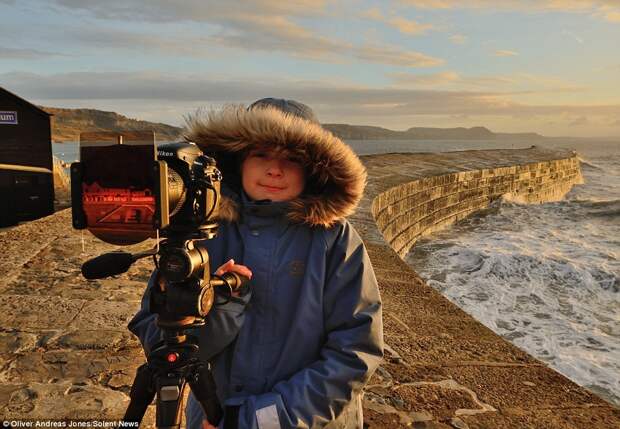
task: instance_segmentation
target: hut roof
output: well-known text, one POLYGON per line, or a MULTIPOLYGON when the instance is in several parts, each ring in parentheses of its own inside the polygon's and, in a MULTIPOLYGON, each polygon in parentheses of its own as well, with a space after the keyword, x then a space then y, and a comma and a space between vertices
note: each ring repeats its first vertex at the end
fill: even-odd
POLYGON ((11 96, 17 101, 21 104, 25 105, 30 108, 31 108, 41 114, 43 114, 49 117, 49 116, 53 116, 53 114, 47 112, 41 108, 34 104, 13 93, 2 87, 0 87, 0 95, 2 92, 6 93, 11 96))

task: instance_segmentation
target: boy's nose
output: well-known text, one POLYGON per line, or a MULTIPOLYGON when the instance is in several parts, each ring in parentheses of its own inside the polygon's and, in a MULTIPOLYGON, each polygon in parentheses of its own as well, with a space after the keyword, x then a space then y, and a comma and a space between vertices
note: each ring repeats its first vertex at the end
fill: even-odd
POLYGON ((275 176, 278 177, 282 175, 282 168, 280 164, 280 160, 278 159, 273 159, 269 164, 267 168, 267 175, 271 176, 275 176))

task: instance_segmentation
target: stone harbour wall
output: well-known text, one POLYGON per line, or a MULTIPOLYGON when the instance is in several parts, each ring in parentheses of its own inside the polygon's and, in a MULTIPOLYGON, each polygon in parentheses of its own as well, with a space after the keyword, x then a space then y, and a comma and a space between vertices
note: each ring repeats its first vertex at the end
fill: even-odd
POLYGON ((399 256, 403 257, 420 237, 430 234, 487 207, 495 200, 502 197, 520 203, 540 203, 561 200, 574 184, 582 182, 578 158, 574 155, 569 158, 503 167, 457 172, 418 179, 398 185, 379 194, 373 199, 371 211, 379 229, 387 241, 399 256))
MULTIPOLYGON (((620 411, 495 334, 429 287, 401 258, 418 236, 445 226, 482 207, 501 195, 520 198, 531 203, 556 199, 580 180, 578 162, 574 154, 534 148, 526 150, 473 151, 439 154, 388 154, 362 157, 370 175, 366 192, 358 211, 349 219, 363 238, 375 270, 383 298, 386 349, 385 360, 365 389, 364 407, 365 424, 371 428, 620 428, 620 411)), ((140 260, 128 273, 109 279, 87 281, 80 275, 80 266, 86 259, 117 248, 71 228, 70 210, 64 210, 48 217, 0 232, 0 419, 117 419, 123 416, 135 370, 145 359, 139 343, 125 327, 140 305, 140 299, 153 264, 147 259, 140 260)), ((150 407, 142 427, 153 427, 154 406, 150 407)), ((123 250, 137 252, 153 245, 150 241, 123 250)))
POLYGON ((363 238, 370 255, 381 290, 384 306, 385 362, 373 377, 366 389, 364 402, 365 422, 371 427, 400 428, 606 428, 620 426, 620 411, 500 337, 467 314, 425 283, 402 259, 416 240, 488 206, 496 198, 507 198, 524 203, 541 203, 560 199, 576 184, 583 183, 577 155, 569 151, 554 151, 533 147, 529 149, 451 152, 443 153, 370 155, 363 157, 369 176, 366 192, 359 209, 350 219, 363 238))

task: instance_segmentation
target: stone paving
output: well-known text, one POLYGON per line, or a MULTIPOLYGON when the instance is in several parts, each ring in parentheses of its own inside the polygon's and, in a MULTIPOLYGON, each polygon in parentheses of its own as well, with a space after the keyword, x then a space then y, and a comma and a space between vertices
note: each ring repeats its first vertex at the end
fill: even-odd
MULTIPOLYGON (((571 155, 534 149, 529 151, 477 151, 446 154, 381 155, 364 157, 370 175, 367 195, 359 211, 351 219, 365 240, 379 280, 385 306, 386 359, 366 390, 364 405, 366 422, 370 428, 523 428, 620 428, 620 411, 588 391, 576 385, 481 325, 425 284, 394 252, 384 241, 369 211, 373 196, 393 186, 422 177, 493 166, 521 164, 571 155)), ((79 267, 86 259, 117 248, 71 228, 70 210, 63 210, 52 216, 0 232, 0 419, 117 419, 123 416, 135 368, 145 360, 140 347, 125 326, 139 307, 139 301, 152 267, 148 259, 141 260, 127 273, 111 279, 89 281, 82 278, 79 267)), ((123 250, 136 251, 149 248, 153 243, 146 242, 123 250)), ((152 426, 154 411, 150 406, 144 426, 152 426)))

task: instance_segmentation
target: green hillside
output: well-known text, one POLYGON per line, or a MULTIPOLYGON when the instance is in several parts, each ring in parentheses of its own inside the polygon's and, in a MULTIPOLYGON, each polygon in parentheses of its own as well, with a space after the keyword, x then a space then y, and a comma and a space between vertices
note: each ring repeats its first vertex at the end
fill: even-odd
MULTIPOLYGON (((155 132, 157 141, 166 141, 179 140, 183 128, 164 124, 132 119, 116 113, 92 109, 71 109, 48 107, 40 107, 54 115, 52 119, 52 137, 55 142, 72 141, 78 141, 80 132, 89 131, 128 131, 151 130, 155 132)), ((442 128, 414 127, 404 131, 397 131, 375 126, 340 124, 322 124, 323 127, 342 139, 355 140, 419 140, 448 139, 466 139, 479 140, 524 138, 530 140, 544 137, 534 133, 495 133, 484 127, 460 128, 442 128)))
POLYGON ((165 124, 132 119, 116 113, 92 109, 68 109, 40 106, 47 112, 54 115, 52 118, 52 138, 54 142, 73 141, 79 140, 79 133, 87 131, 137 131, 150 130, 154 131, 158 141, 169 141, 178 139, 182 130, 181 128, 165 124))
POLYGON ((323 127, 327 129, 337 136, 343 139, 366 140, 433 140, 437 139, 452 140, 483 140, 506 139, 522 139, 531 140, 545 138, 537 133, 495 133, 486 128, 481 126, 468 128, 459 127, 455 128, 446 128, 412 127, 405 131, 395 131, 384 128, 372 126, 363 126, 343 124, 323 124, 323 127))

